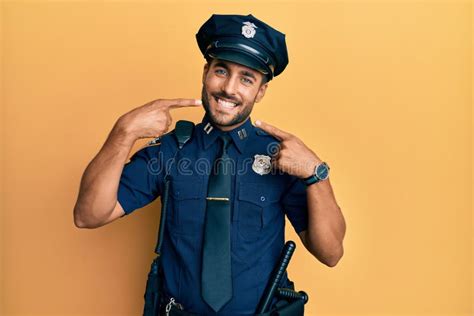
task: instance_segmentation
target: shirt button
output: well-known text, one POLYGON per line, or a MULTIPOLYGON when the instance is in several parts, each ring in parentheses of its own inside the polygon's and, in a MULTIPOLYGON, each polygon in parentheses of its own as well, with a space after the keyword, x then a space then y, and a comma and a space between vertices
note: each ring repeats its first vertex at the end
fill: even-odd
POLYGON ((260 199, 262 202, 265 201, 265 197, 263 196, 261 196, 260 199))

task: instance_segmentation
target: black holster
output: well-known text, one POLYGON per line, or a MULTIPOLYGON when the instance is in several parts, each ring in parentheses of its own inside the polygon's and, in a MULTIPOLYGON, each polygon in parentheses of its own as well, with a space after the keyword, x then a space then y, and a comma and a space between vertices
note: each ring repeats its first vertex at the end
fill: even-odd
POLYGON ((160 257, 157 256, 152 262, 146 285, 146 290, 144 296, 144 307, 143 316, 157 316, 160 308, 160 304, 161 282, 161 277, 159 272, 160 264, 160 257))
POLYGON ((304 306, 308 299, 307 293, 301 291, 297 293, 294 289, 294 282, 289 281, 290 288, 278 288, 276 294, 278 301, 274 305, 270 311, 254 315, 259 316, 304 316, 304 306))

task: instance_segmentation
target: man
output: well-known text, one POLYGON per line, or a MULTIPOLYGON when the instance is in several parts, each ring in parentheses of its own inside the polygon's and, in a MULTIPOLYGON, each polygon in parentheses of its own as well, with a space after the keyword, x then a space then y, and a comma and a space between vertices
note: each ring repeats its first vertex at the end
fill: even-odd
MULTIPOLYGON (((171 184, 162 255, 164 305, 173 300, 181 305, 186 312, 202 315, 253 315, 285 241, 284 228, 286 214, 305 247, 320 261, 330 267, 334 267, 343 255, 342 241, 345 233, 345 222, 334 196, 328 177, 329 167, 297 137, 260 120, 252 125, 250 117, 254 104, 263 98, 271 80, 282 72, 288 63, 285 35, 251 15, 213 15, 200 29, 196 36, 200 49, 207 61, 203 69, 201 99, 154 100, 125 114, 118 119, 102 148, 85 170, 74 212, 74 221, 78 228, 97 228, 150 203, 162 193, 165 173, 170 175, 171 184), (191 140, 178 151, 173 132, 165 134, 172 122, 169 110, 180 107, 194 107, 202 105, 206 111, 202 122, 196 125, 191 140), (158 137, 136 153, 126 165, 128 154, 137 138, 158 137)), ((292 283, 285 274, 281 286, 288 286, 292 283)))

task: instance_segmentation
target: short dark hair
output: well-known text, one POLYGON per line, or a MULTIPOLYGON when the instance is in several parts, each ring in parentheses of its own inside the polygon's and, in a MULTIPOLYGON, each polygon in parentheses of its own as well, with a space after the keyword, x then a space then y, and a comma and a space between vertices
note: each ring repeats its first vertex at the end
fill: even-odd
MULTIPOLYGON (((262 80, 260 84, 260 86, 264 85, 265 84, 269 81, 267 75, 262 74, 262 80)), ((212 61, 215 58, 209 57, 211 56, 207 56, 205 57, 207 64, 208 62, 209 66, 211 65, 212 61)))

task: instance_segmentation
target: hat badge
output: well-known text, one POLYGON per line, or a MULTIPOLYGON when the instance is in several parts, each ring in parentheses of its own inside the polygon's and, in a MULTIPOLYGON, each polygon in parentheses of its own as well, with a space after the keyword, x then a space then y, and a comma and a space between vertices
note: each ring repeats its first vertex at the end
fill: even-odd
POLYGON ((252 167, 253 171, 260 175, 264 175, 270 173, 271 169, 271 157, 264 155, 258 155, 258 154, 254 156, 254 161, 252 167))
POLYGON ((250 22, 246 21, 248 22, 243 22, 244 25, 242 27, 242 35, 246 37, 247 38, 252 38, 255 36, 256 32, 256 30, 254 29, 258 28, 254 23, 250 22))

